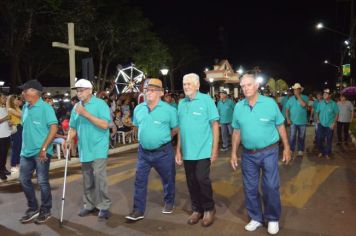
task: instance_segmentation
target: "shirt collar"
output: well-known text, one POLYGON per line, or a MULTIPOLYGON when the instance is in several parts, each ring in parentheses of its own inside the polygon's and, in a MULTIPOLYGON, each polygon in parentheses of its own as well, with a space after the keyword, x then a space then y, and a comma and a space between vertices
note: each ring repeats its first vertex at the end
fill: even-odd
POLYGON ((196 95, 192 100, 188 99, 190 98, 186 96, 185 98, 184 98, 186 102, 192 101, 195 100, 200 100, 202 96, 202 94, 198 91, 197 91, 196 95))
POLYGON ((37 107, 38 107, 44 103, 43 99, 41 98, 39 98, 36 102, 35 104, 31 105, 29 104, 31 103, 26 102, 28 103, 26 103, 28 108, 37 107))
MULTIPOLYGON (((255 104, 256 106, 257 103, 261 103, 263 99, 264 96, 260 94, 259 93, 255 104)), ((244 101, 244 105, 250 106, 247 98, 245 98, 244 101)))

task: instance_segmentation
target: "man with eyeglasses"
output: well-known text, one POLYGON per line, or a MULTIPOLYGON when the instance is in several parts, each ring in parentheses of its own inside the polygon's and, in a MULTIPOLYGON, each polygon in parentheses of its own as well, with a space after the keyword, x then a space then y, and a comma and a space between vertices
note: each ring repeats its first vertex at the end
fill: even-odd
POLYGON ((18 88, 23 90, 22 94, 27 103, 23 106, 22 117, 23 130, 22 137, 22 142, 20 166, 20 178, 21 185, 27 199, 28 209, 25 214, 20 220, 21 223, 27 223, 35 219, 35 223, 40 224, 48 220, 51 216, 52 201, 51 188, 49 182, 49 173, 50 159, 53 154, 53 148, 52 141, 58 129, 58 122, 53 108, 42 100, 41 96, 42 92, 42 85, 36 80, 30 80, 18 88), (31 180, 35 169, 41 194, 41 204, 39 208, 36 197, 34 187, 31 180))
POLYGON ((108 196, 107 173, 107 161, 109 146, 109 132, 110 112, 108 105, 102 100, 92 95, 92 86, 91 82, 85 79, 80 79, 75 83, 75 87, 77 94, 79 101, 72 110, 69 124, 70 128, 67 140, 61 144, 66 148, 69 143, 72 143, 73 138, 78 135, 78 144, 79 156, 83 177, 83 199, 84 205, 79 213, 79 217, 85 217, 99 210, 98 216, 99 220, 109 219, 110 214, 109 209, 111 205, 111 201, 108 196))
POLYGON ((175 196, 175 170, 174 153, 171 141, 178 131, 178 118, 176 109, 168 104, 162 101, 163 91, 162 82, 158 79, 153 78, 148 81, 145 93, 145 101, 137 106, 134 111, 133 124, 138 127, 138 136, 139 142, 138 155, 136 167, 135 187, 134 194, 133 211, 126 217, 130 222, 134 222, 144 218, 144 214, 146 206, 147 187, 149 174, 152 167, 155 169, 161 178, 164 194, 164 207, 161 212, 164 214, 169 214, 173 212, 175 196))

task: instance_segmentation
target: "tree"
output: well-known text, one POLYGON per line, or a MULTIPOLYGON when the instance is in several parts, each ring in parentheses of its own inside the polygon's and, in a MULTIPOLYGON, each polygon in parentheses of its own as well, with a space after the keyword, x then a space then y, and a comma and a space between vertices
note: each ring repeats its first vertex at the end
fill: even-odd
POLYGON ((274 96, 279 90, 279 92, 288 90, 288 85, 285 81, 281 79, 275 80, 274 78, 270 78, 267 83, 267 85, 270 91, 274 96))

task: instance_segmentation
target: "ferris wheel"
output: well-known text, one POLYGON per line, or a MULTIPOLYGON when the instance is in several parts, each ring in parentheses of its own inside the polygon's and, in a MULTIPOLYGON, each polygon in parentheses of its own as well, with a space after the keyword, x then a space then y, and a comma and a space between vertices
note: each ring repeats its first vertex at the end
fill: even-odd
POLYGON ((133 63, 132 65, 125 68, 118 67, 118 72, 115 79, 115 87, 118 94, 125 93, 140 92, 140 85, 145 76, 143 72, 135 67, 133 63))

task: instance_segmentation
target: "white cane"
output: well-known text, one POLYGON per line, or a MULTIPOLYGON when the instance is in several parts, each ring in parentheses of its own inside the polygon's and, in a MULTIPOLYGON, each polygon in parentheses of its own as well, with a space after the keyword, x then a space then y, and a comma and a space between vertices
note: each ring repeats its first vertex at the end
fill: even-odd
MULTIPOLYGON (((62 227, 63 219, 64 206, 65 198, 66 185, 67 171, 68 162, 70 151, 70 145, 69 145, 66 151, 67 151, 65 157, 65 164, 64 175, 64 179, 62 195, 62 200, 61 211, 60 220, 60 224, 62 227)), ((69 137, 69 133, 68 131, 68 135, 69 137)))

